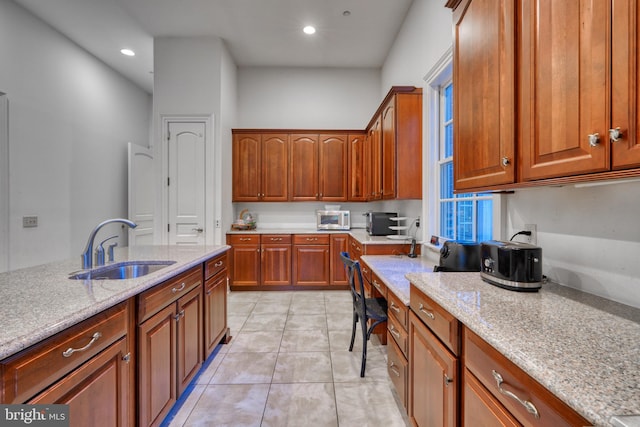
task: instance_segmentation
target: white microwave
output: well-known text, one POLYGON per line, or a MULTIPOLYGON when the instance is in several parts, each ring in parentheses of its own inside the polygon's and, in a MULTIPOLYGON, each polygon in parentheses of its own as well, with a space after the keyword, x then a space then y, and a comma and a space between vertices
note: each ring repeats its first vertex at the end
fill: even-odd
POLYGON ((350 230, 350 211, 342 210, 316 210, 317 222, 317 230, 350 230))

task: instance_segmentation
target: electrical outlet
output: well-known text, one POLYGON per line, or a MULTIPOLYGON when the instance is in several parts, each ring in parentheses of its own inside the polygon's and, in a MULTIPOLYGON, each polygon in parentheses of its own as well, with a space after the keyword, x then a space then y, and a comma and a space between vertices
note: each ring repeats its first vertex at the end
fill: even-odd
POLYGON ((420 226, 420 217, 418 217, 415 222, 416 228, 419 228, 420 226))
POLYGON ((38 217, 36 216, 24 216, 23 219, 23 228, 30 228, 37 227, 38 225, 38 217))
POLYGON ((215 222, 215 228, 221 228, 221 221, 218 219, 216 219, 215 222))
POLYGON ((530 231, 532 235, 528 236, 523 236, 526 237, 528 243, 535 245, 537 245, 537 225, 535 224, 525 224, 524 226, 524 230, 526 231, 530 231))

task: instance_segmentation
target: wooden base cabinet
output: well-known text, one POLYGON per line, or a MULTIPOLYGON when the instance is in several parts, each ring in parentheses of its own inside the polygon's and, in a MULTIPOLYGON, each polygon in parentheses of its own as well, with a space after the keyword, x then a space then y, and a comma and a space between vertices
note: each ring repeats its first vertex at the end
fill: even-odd
POLYGON ((227 234, 227 244, 233 248, 229 251, 230 259, 230 280, 232 285, 237 286, 258 286, 261 282, 260 274, 261 270, 260 241, 260 234, 227 234))
POLYGON ((293 285, 306 286, 304 285, 323 286, 329 285, 330 281, 330 267, 329 244, 330 240, 328 234, 304 234, 304 235, 293 235, 293 285))
POLYGON ((291 285, 292 258, 291 235, 286 234, 278 235, 261 235, 261 271, 261 285, 291 285))
POLYGON ((205 264, 204 307, 204 361, 208 358, 222 339, 226 342, 230 339, 227 321, 228 257, 226 253, 209 260, 205 264))
POLYGON ((140 294, 138 298, 138 352, 139 356, 138 377, 139 425, 144 426, 159 425, 170 410, 172 406, 202 365, 203 355, 202 322, 202 285, 203 271, 201 267, 196 267, 168 281, 140 294))

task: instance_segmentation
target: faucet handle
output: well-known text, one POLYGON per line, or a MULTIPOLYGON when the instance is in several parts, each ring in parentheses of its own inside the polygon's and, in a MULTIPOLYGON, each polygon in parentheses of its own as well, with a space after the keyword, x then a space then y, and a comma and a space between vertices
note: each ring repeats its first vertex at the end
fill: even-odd
POLYGON ((108 246, 108 262, 113 262, 114 260, 114 248, 119 244, 116 242, 108 246))
POLYGON ((109 240, 113 239, 118 237, 118 235, 114 235, 114 236, 109 237, 101 242, 99 244, 96 249, 96 263, 95 261, 96 266, 103 266, 105 262, 105 257, 103 244, 109 240))

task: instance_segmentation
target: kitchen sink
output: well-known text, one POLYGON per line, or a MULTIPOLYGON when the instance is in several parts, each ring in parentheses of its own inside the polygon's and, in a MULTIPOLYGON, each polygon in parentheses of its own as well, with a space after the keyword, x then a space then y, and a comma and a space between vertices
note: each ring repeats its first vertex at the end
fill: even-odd
POLYGON ((126 261, 95 268, 87 271, 78 272, 69 276, 70 279, 81 280, 117 280, 137 278, 159 270, 175 263, 177 261, 163 261, 152 260, 148 261, 126 261))

